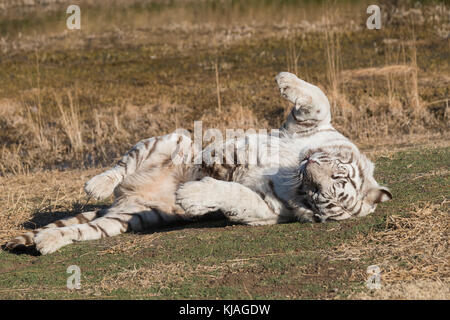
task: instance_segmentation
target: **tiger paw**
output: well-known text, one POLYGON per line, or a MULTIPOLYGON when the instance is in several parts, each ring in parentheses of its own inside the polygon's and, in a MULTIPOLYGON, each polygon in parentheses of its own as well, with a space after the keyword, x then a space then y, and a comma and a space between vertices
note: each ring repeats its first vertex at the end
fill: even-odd
POLYGON ((72 243, 73 241, 64 236, 64 231, 60 230, 63 228, 58 229, 54 229, 46 229, 41 231, 34 236, 33 240, 36 245, 36 249, 43 255, 55 252, 60 248, 68 244, 72 243))
POLYGON ((107 171, 92 178, 85 184, 84 189, 87 195, 91 196, 96 199, 101 200, 108 198, 113 193, 115 188, 121 181, 121 177, 119 173, 114 173, 115 168, 114 168, 107 171))
POLYGON ((27 246, 24 240, 20 237, 15 237, 17 238, 12 239, 5 244, 5 249, 11 251, 17 251, 24 250, 27 246))
POLYGON ((200 181, 195 181, 184 183, 176 192, 176 203, 183 208, 188 216, 196 216, 205 214, 209 212, 220 210, 220 205, 217 200, 217 195, 221 194, 221 191, 218 185, 218 181, 207 176, 200 181))
MULTIPOLYGON (((308 100, 309 103, 311 103, 311 97, 303 92, 302 87, 302 81, 295 75, 291 73, 287 72, 280 72, 276 77, 276 81, 278 85, 281 95, 286 99, 295 104, 297 104, 299 99, 308 100)), ((306 104, 306 101, 303 102, 306 104)))

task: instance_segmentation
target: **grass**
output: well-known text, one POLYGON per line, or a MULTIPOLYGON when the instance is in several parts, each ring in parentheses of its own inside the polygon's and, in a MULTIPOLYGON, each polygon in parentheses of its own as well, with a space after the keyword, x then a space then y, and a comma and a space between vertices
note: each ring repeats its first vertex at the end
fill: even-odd
POLYGON ((246 1, 146 3, 139 1, 111 0, 107 10, 91 1, 81 1, 82 30, 71 32, 65 29, 65 3, 0 10, 0 195, 0 241, 4 242, 24 229, 43 225, 60 218, 110 203, 87 203, 82 190, 83 183, 109 165, 140 139, 167 133, 181 127, 192 129, 193 121, 203 120, 203 128, 277 128, 289 110, 274 84, 274 76, 281 71, 296 72, 301 78, 320 86, 331 99, 334 126, 357 143, 376 163, 376 179, 393 190, 394 201, 381 205, 375 214, 360 220, 321 224, 290 224, 267 227, 230 226, 222 221, 202 222, 149 234, 132 234, 69 246, 50 256, 16 255, 0 250, 0 298, 92 298, 150 298, 234 298, 245 299, 448 298, 448 234, 448 207, 449 161, 448 106, 450 71, 448 60, 448 6, 441 2, 428 1, 418 9, 409 1, 398 1, 396 12, 386 3, 379 3, 387 13, 381 30, 366 30, 365 1, 328 2, 290 1, 246 1), (382 268, 382 289, 372 293, 365 288, 366 267, 375 263, 382 268), (82 273, 82 290, 71 291, 66 288, 67 267, 73 264, 80 266, 82 273))

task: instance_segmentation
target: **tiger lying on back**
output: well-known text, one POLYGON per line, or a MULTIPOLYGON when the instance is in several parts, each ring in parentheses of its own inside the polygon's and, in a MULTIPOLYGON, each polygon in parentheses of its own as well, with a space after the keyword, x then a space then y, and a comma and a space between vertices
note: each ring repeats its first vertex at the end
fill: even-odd
POLYGON ((93 240, 117 235, 129 231, 142 231, 219 210, 232 222, 253 225, 264 225, 296 221, 314 221, 339 220, 367 215, 375 210, 377 204, 391 199, 392 195, 386 188, 379 186, 373 177, 373 164, 345 137, 332 127, 329 102, 324 93, 317 87, 297 78, 293 73, 281 72, 276 78, 282 96, 294 104, 293 109, 279 131, 279 137, 257 134, 222 143, 225 150, 231 146, 245 153, 248 139, 257 137, 258 145, 278 151, 277 161, 267 159, 258 151, 256 164, 224 164, 212 158, 211 145, 198 154, 205 157, 199 164, 174 161, 174 156, 182 158, 193 153, 193 143, 189 137, 175 133, 140 141, 112 168, 88 181, 84 187, 87 194, 98 199, 105 199, 114 193, 116 199, 110 208, 82 213, 76 216, 54 222, 40 229, 31 231, 8 242, 6 248, 15 249, 35 244, 41 254, 51 253, 68 244, 78 241, 93 240))

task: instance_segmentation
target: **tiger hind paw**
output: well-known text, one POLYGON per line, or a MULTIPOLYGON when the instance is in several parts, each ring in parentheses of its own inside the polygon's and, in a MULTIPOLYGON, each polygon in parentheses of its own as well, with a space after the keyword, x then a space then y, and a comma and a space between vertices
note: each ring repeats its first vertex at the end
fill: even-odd
POLYGON ((102 200, 107 198, 113 194, 114 190, 121 181, 122 180, 122 176, 113 172, 114 169, 107 171, 92 178, 85 184, 84 189, 87 195, 92 197, 98 200, 102 200))

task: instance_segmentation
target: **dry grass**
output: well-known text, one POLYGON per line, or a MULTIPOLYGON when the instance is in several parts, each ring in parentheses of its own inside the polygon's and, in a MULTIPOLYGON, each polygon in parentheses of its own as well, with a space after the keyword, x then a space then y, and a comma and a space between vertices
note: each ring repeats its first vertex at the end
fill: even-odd
MULTIPOLYGON (((263 39, 287 37, 300 33, 322 31, 329 26, 327 21, 322 17, 321 6, 311 2, 285 3, 281 0, 276 0, 263 3, 256 0, 237 2, 226 0, 214 4, 213 1, 181 0, 172 1, 170 6, 165 1, 121 0, 106 0, 99 4, 91 0, 84 0, 77 2, 83 10, 83 26, 81 32, 75 33, 67 31, 56 32, 54 15, 47 21, 41 18, 40 24, 28 29, 17 38, 18 29, 12 27, 12 32, 5 37, 5 41, 0 41, 0 51, 4 52, 62 47, 66 49, 77 49, 94 46, 103 48, 118 45, 141 45, 157 43, 163 43, 158 52, 162 55, 176 49, 185 50, 195 48, 216 48, 250 41, 254 38, 263 39), (115 10, 103 10, 106 6, 115 10)), ((334 30, 360 30, 363 26, 356 23, 364 13, 364 5, 352 3, 344 3, 340 5, 341 11, 331 26, 334 30)), ((25 7, 20 9, 13 8, 0 12, 10 19, 21 18, 30 12, 40 17, 50 13, 64 11, 71 2, 67 0, 56 0, 53 6, 38 5, 25 7)), ((65 28, 61 20, 57 27, 65 28)), ((20 0, 13 0, 9 2, 20 2, 20 0)), ((30 2, 37 2, 33 0, 26 0, 30 2)))
MULTIPOLYGON (((16 143, 2 146, 2 161, 0 165, 0 174, 22 174, 30 172, 30 167, 35 171, 40 168, 73 166, 82 168, 102 164, 110 164, 134 144, 144 138, 169 133, 179 128, 193 129, 193 125, 182 118, 193 111, 188 106, 170 102, 168 98, 162 97, 157 104, 138 106, 129 103, 108 109, 100 109, 86 110, 81 114, 77 92, 68 92, 62 96, 53 91, 54 103, 41 107, 17 104, 10 100, 3 100, 2 114, 6 117, 2 119, 6 134, 18 135, 14 139, 16 143), (57 112, 54 119, 53 112, 57 112)), ((258 119, 251 110, 239 104, 234 103, 223 108, 218 105, 218 109, 204 112, 198 120, 203 121, 203 129, 216 128, 223 131, 228 128, 268 128, 267 121, 258 119), (217 124, 217 118, 222 120, 217 124)))
POLYGON ((356 299, 363 299, 361 300, 371 299, 384 300, 382 299, 399 300, 450 300, 450 287, 448 282, 443 282, 439 280, 428 280, 406 281, 385 284, 381 289, 371 292, 361 292, 353 295, 349 298, 356 299))
POLYGON ((97 170, 86 170, 84 171, 76 170, 63 172, 57 171, 49 171, 39 172, 32 175, 28 174, 19 174, 7 177, 0 177, 0 206, 1 210, 0 219, 0 242, 3 243, 13 236, 20 234, 24 229, 29 228, 39 227, 57 219, 62 218, 75 213, 76 210, 80 210, 86 202, 86 198, 83 189, 84 182, 90 177, 99 171, 97 170))
MULTIPOLYGON (((365 235, 360 235, 353 241, 342 245, 335 249, 330 258, 339 260, 344 259, 358 260, 369 258, 379 266, 382 272, 381 277, 382 289, 378 291, 358 293, 352 297, 357 298, 392 299, 450 299, 450 293, 449 288, 450 282, 449 222, 449 204, 448 199, 444 199, 440 204, 425 203, 414 205, 408 216, 389 215, 383 230, 365 235)), ((368 275, 360 275, 363 279, 368 275)))
POLYGON ((401 76, 406 76, 410 75, 413 71, 412 67, 408 65, 388 65, 378 68, 375 67, 358 69, 346 70, 342 71, 341 76, 343 79, 343 81, 352 81, 353 79, 362 80, 373 77, 401 76))

